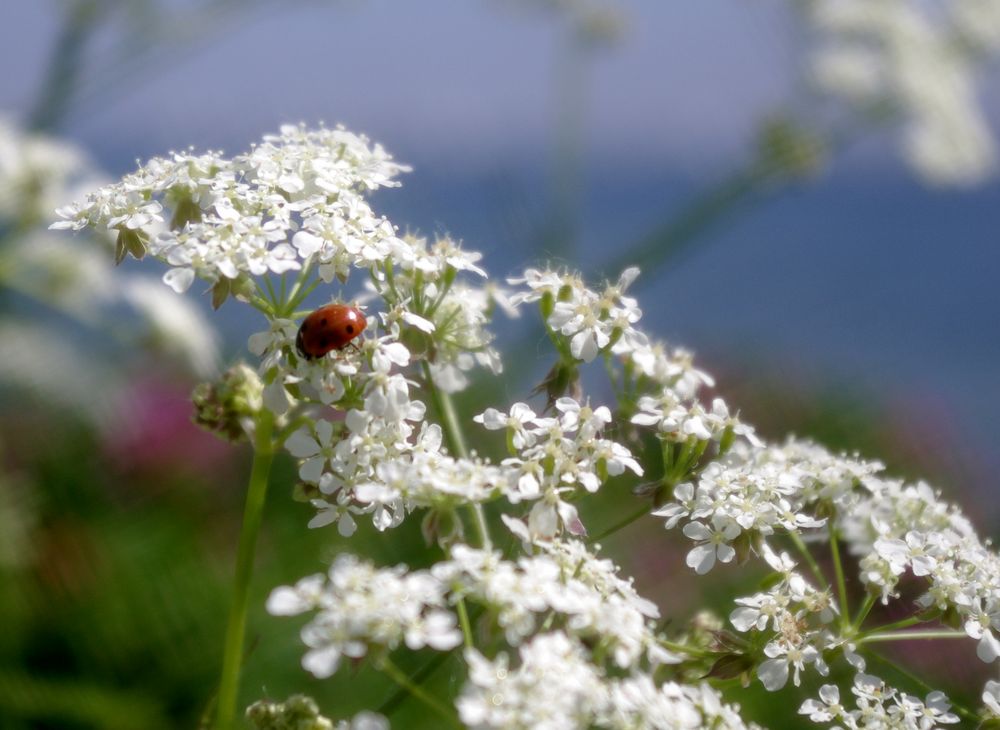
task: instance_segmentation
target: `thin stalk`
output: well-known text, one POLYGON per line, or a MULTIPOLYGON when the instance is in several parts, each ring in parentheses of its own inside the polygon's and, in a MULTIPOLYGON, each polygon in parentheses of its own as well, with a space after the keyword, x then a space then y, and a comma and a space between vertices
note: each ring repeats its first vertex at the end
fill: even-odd
POLYGON ((463 635, 464 644, 467 649, 474 649, 474 641, 472 633, 472 628, 467 608, 464 599, 460 598, 457 604, 459 619, 463 635))
POLYGON ((862 634, 860 638, 875 633, 883 633, 909 627, 922 622, 922 619, 916 616, 910 616, 908 617, 891 623, 876 627, 862 634))
POLYGON ((855 631, 858 631, 869 614, 877 599, 876 595, 871 593, 867 593, 864 601, 858 612, 852 624, 855 631))
POLYGON ((275 315, 273 307, 266 299, 257 295, 255 295, 250 298, 249 302, 252 306, 265 315, 268 319, 272 319, 275 315))
POLYGON ((110 5, 96 0, 79 0, 67 5, 58 38, 54 46, 39 96, 28 116, 28 126, 34 130, 49 131, 59 128, 76 100, 78 88, 85 66, 81 60, 93 35, 106 15, 110 5))
POLYGON ((840 608, 840 622, 842 629, 847 629, 849 625, 849 608, 845 576, 842 564, 836 529, 831 525, 829 531, 829 538, 832 557, 835 572, 837 589, 840 608))
POLYGON ((428 693, 421 687, 413 683, 405 673, 386 656, 378 662, 378 668, 386 674, 402 688, 406 689, 410 694, 440 715, 451 726, 457 728, 463 727, 452 709, 448 707, 439 700, 428 693))
MULTIPOLYGON (((442 665, 452 656, 454 652, 439 652, 420 669, 413 673, 412 680, 416 685, 421 685, 442 665)), ((400 703, 404 700, 408 693, 407 688, 399 688, 375 710, 378 714, 389 717, 400 703)))
POLYGON ((248 487, 241 532, 239 540, 233 592, 226 632, 218 699, 216 730, 231 730, 235 718, 246 623, 249 590, 256 541, 260 529, 268 484, 269 475, 274 456, 272 439, 273 427, 273 416, 267 410, 262 410, 256 425, 253 462, 248 487))
POLYGON ((829 589, 829 583, 820 568, 818 564, 799 534, 794 531, 789 531, 788 535, 796 548, 804 558, 810 570, 819 582, 822 589, 829 589))
POLYGON ((581 215, 583 184, 582 158, 584 122, 586 117, 587 83, 590 61, 589 44, 580 37, 576 29, 569 29, 563 44, 557 51, 554 72, 555 117, 554 121, 555 141, 551 172, 549 211, 539 242, 548 255, 557 260, 571 258, 577 243, 581 215))
POLYGON ((298 307, 301 302, 313 292, 323 280, 316 278, 307 285, 290 294, 289 299, 284 308, 284 312, 292 312, 298 307))
POLYGON ((645 515, 650 514, 650 509, 649 505, 645 505, 638 511, 634 512, 598 534, 587 538, 587 542, 594 543, 607 537, 630 525, 645 515))
MULTIPOLYGON (((468 459, 468 452, 464 438, 450 394, 443 391, 434 384, 429 365, 426 360, 422 364, 426 389, 430 394, 440 418, 449 449, 458 457, 464 459, 468 459)), ((492 551, 492 544, 482 505, 476 503, 470 504, 474 524, 481 547, 485 550, 492 551)))
POLYGON ((779 182, 778 170, 770 160, 757 160, 705 191, 701 191, 677 216, 672 218, 633 245, 620 248, 623 253, 596 269, 607 276, 615 276, 627 266, 638 265, 646 277, 652 280, 653 272, 691 248, 703 234, 726 215, 731 214, 736 207, 752 199, 769 187, 772 193, 781 188, 773 183, 779 182))
MULTIPOLYGON (((891 671, 893 671, 904 677, 928 694, 935 691, 933 687, 916 675, 903 668, 897 663, 886 658, 869 648, 865 648, 865 653, 868 657, 883 665, 891 671)), ((979 722, 980 718, 978 714, 961 705, 951 701, 950 708, 967 719, 979 722)))
POLYGON ((912 640, 927 639, 942 639, 967 638, 968 636, 964 631, 951 629, 945 629, 943 630, 926 630, 872 633, 858 638, 858 643, 868 643, 912 640))
POLYGON ((696 647, 691 647, 662 639, 658 639, 658 643, 665 648, 676 652, 704 658, 716 656, 717 652, 696 647))

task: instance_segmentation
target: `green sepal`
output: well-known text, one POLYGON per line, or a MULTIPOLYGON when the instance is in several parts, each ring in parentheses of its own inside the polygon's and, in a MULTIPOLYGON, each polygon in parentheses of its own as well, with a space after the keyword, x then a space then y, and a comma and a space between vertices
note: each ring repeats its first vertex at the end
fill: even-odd
POLYGON ((138 230, 123 228, 119 228, 115 248, 115 261, 116 265, 120 264, 129 253, 135 258, 141 260, 146 255, 146 247, 143 234, 138 230))
POLYGON ((174 212, 170 222, 170 226, 172 230, 179 230, 183 228, 190 222, 200 222, 202 219, 202 211, 199 205, 189 195, 185 194, 176 201, 174 212))
POLYGON ((223 305, 230 295, 231 291, 231 280, 222 276, 212 287, 212 305, 213 309, 217 310, 223 305))
POLYGON ((747 675, 752 669, 754 665, 752 658, 743 654, 731 653, 724 655, 717 660, 706 675, 706 678, 723 679, 733 679, 747 675))
POLYGON ((543 293, 543 294, 539 302, 539 309, 543 322, 548 320, 554 309, 554 298, 551 292, 547 291, 543 293))

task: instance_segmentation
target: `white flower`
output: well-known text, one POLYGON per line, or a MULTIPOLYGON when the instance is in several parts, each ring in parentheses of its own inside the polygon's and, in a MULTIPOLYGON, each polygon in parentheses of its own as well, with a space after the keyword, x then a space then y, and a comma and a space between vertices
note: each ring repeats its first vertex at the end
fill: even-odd
POLYGON ((782 641, 772 641, 765 646, 764 653, 769 658, 760 664, 757 669, 757 675, 766 689, 770 691, 777 691, 786 685, 789 676, 790 668, 794 668, 793 679, 794 686, 800 686, 800 673, 804 668, 806 664, 815 662, 821 674, 827 674, 825 667, 816 648, 810 645, 794 646, 782 641))
POLYGON ((845 709, 840 703, 840 693, 837 685, 823 685, 819 691, 820 700, 809 699, 805 700, 799 709, 799 714, 808 715, 810 720, 817 723, 834 721, 842 717, 845 713, 845 709))
POLYGON ((982 695, 982 699, 991 718, 1000 718, 1000 682, 994 680, 990 680, 985 683, 982 695))
POLYGON ((689 522, 683 529, 684 535, 700 543, 687 553, 686 564, 693 569, 700 575, 709 572, 715 564, 717 558, 721 563, 728 563, 735 557, 736 551, 729 543, 738 537, 741 531, 740 527, 736 522, 717 515, 712 519, 712 528, 700 522, 689 522))
POLYGON ((313 432, 305 426, 295 431, 285 442, 286 449, 294 456, 305 460, 300 466, 299 475, 305 482, 318 483, 325 467, 331 460, 336 458, 333 424, 325 419, 315 423, 313 432))

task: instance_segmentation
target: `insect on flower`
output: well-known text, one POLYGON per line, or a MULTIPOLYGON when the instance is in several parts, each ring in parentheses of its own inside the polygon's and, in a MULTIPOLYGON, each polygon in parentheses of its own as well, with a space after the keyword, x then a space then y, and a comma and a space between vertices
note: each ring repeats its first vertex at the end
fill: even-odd
POLYGON ((344 304, 329 304, 316 309, 303 320, 296 337, 296 351, 307 360, 321 357, 334 350, 342 349, 358 337, 366 327, 367 321, 363 313, 356 307, 344 304))

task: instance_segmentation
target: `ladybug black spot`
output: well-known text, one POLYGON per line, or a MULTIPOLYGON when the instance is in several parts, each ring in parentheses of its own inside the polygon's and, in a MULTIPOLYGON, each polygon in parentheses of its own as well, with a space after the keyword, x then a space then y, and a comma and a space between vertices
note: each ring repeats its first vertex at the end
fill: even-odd
POLYGON ((347 324, 346 329, 347 334, 352 334, 354 333, 354 329, 353 325, 347 324))
POLYGON ((327 326, 327 320, 326 318, 322 318, 320 321, 320 325, 324 327, 327 326))
POLYGON ((328 345, 329 341, 325 338, 321 338, 318 342, 319 348, 321 349, 325 349, 328 345))

